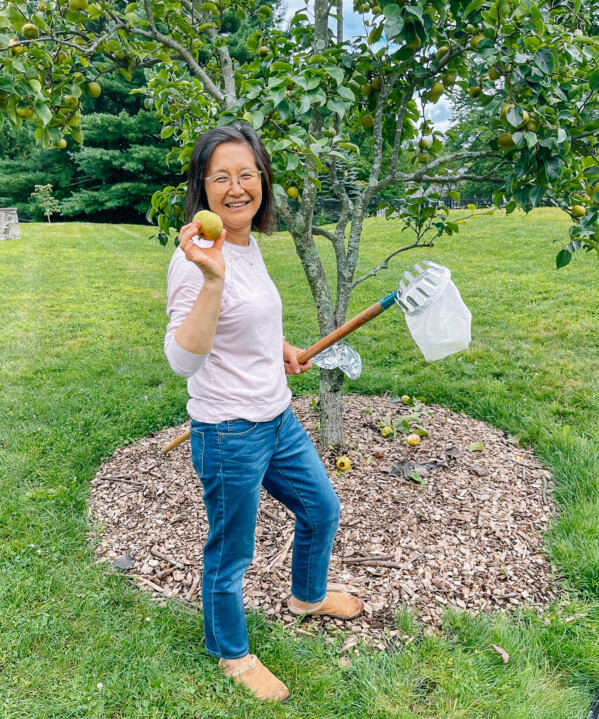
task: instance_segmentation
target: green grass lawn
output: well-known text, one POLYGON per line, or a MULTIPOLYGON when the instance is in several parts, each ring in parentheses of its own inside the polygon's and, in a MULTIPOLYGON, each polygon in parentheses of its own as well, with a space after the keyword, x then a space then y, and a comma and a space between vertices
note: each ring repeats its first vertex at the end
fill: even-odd
MULTIPOLYGON (((462 612, 447 613, 442 636, 429 637, 413 616, 400 611, 397 622, 415 641, 392 652, 361 651, 348 668, 339 664, 340 637, 293 640, 282 625, 254 612, 249 619, 251 648, 291 687, 293 697, 285 706, 263 706, 224 680, 203 647, 202 617, 180 612, 176 605, 161 607, 104 564, 98 564, 87 531, 86 504, 97 465, 120 446, 185 419, 186 382, 172 373, 163 354, 166 271, 172 250, 147 240, 148 227, 82 224, 24 225, 22 240, 0 243, 0 388, 0 718, 7 719, 264 717, 446 719, 584 719, 599 682, 599 340, 595 330, 599 316, 599 267, 596 256, 578 257, 557 273, 554 258, 569 223, 552 209, 532 213, 476 217, 458 237, 443 239, 437 248, 396 258, 391 268, 357 287, 349 313, 354 314, 396 288, 401 272, 419 258, 447 264, 473 316, 473 343, 468 351, 428 365, 411 339, 400 310, 391 310, 354 334, 349 342, 363 355, 363 377, 346 385, 347 393, 420 395, 520 435, 552 469, 559 514, 545 540, 570 596, 538 617, 532 612, 476 618, 462 612), (489 644, 500 644, 512 657, 506 666, 489 644)), ((291 239, 282 234, 259 239, 264 257, 283 298, 285 332, 289 340, 304 347, 317 339, 316 313, 291 239)), ((401 240, 398 224, 372 218, 366 221, 359 274, 381 261, 401 240)), ((289 380, 295 393, 317 392, 316 372, 289 380)), ((333 254, 326 240, 317 240, 331 273, 333 254)))

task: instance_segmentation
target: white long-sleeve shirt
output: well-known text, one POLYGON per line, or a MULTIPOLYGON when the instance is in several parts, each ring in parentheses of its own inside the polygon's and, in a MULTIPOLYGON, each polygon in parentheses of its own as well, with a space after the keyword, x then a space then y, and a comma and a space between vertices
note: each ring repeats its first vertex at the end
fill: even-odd
POLYGON ((291 392, 287 385, 283 356, 282 305, 279 294, 268 273, 255 238, 250 237, 250 245, 243 247, 225 241, 222 250, 226 266, 221 308, 212 350, 206 355, 196 355, 182 348, 175 339, 175 332, 189 314, 203 285, 204 275, 197 265, 187 260, 182 249, 178 248, 174 251, 168 271, 168 298, 167 311, 170 321, 167 327, 164 345, 166 355, 174 372, 188 379, 189 400, 187 407, 190 417, 200 422, 215 423, 240 418, 252 421, 268 421, 284 411, 290 403, 291 392))

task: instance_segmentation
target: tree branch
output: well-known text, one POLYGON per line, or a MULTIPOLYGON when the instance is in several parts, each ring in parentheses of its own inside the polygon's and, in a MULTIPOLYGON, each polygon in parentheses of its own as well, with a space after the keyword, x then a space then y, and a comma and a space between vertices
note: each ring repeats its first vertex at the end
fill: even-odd
POLYGON ((337 158, 333 157, 327 161, 327 165, 329 168, 329 175, 332 191, 335 197, 341 201, 341 217, 347 214, 353 204, 347 192, 342 179, 338 176, 337 169, 337 158))
POLYGON ((227 106, 230 107, 236 102, 236 93, 234 73, 232 60, 230 54, 228 45, 218 45, 217 50, 220 57, 220 62, 225 91, 227 106))
POLYGON ((460 175, 428 176, 424 176, 420 178, 420 182, 428 182, 436 184, 450 184, 468 181, 480 182, 487 181, 500 184, 505 182, 505 178, 497 177, 493 177, 492 173, 496 171, 499 166, 497 166, 490 172, 483 176, 465 173, 460 175))
POLYGON ((351 286, 352 290, 360 283, 373 276, 374 276, 384 269, 388 269, 388 262, 395 256, 400 253, 419 247, 430 246, 427 244, 422 243, 418 240, 411 245, 401 248, 392 253, 379 265, 366 274, 354 281, 351 286))
POLYGON ((386 102, 400 75, 393 75, 388 82, 383 84, 379 93, 376 106, 373 133, 374 140, 373 145, 373 162, 370 175, 369 185, 374 184, 379 177, 382 161, 384 137, 383 128, 383 119, 386 102))
POLYGON ((129 32, 153 39, 175 51, 186 63, 191 72, 197 76, 201 81, 206 91, 224 108, 228 107, 227 103, 227 99, 219 89, 210 79, 206 73, 195 60, 190 52, 179 43, 167 36, 162 34, 156 27, 152 11, 151 0, 143 0, 151 30, 147 31, 137 27, 127 27, 129 32))
POLYGON ((375 185, 373 189, 373 194, 393 184, 411 182, 421 182, 423 177, 428 177, 427 173, 441 165, 458 160, 467 159, 477 159, 496 156, 497 152, 490 150, 486 151, 463 151, 439 158, 427 164, 410 174, 403 173, 396 171, 391 173, 386 177, 375 185))
POLYGON ((424 165, 412 174, 411 178, 415 181, 421 181, 421 178, 426 175, 428 171, 457 160, 470 159, 478 159, 497 156, 497 152, 492 150, 485 150, 483 151, 463 151, 454 153, 450 155, 439 158, 424 165))
POLYGON ((114 27, 106 32, 100 37, 93 41, 89 48, 83 51, 83 55, 91 55, 102 42, 108 38, 117 31, 126 27, 124 23, 117 21, 114 27))
POLYGON ((592 131, 588 131, 580 133, 576 135, 572 135, 571 137, 572 141, 575 141, 583 138, 590 137, 595 137, 599 136, 599 130, 594 130, 592 131))
POLYGON ((336 234, 330 232, 321 227, 316 225, 312 225, 312 235, 319 235, 324 237, 330 240, 332 244, 336 243, 338 238, 337 238, 336 234))
POLYGON ((294 236, 295 226, 295 216, 291 210, 285 198, 281 198, 277 201, 279 202, 279 210, 282 217, 289 232, 294 236))
POLYGON ((397 171, 399 157, 399 153, 401 145, 403 132, 403 124, 408 102, 412 99, 413 87, 411 84, 405 90, 401 100, 400 109, 397 120, 393 151, 393 156, 391 166, 391 174, 394 175, 397 171))

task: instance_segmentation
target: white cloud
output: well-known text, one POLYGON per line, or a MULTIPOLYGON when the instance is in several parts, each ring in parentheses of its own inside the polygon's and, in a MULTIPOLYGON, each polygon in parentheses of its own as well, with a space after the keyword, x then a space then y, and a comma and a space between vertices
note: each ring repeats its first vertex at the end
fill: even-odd
POLYGON ((435 129, 444 133, 452 126, 451 117, 453 112, 453 108, 450 100, 443 95, 436 104, 427 104, 425 107, 425 117, 433 122, 435 129))

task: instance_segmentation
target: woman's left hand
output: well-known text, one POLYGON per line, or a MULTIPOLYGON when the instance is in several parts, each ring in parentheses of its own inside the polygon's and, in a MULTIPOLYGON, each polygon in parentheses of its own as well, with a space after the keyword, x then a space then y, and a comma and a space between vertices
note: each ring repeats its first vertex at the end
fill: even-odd
POLYGON ((286 374, 298 374, 303 372, 312 368, 312 361, 309 359, 306 363, 300 364, 297 359, 297 356, 305 350, 301 348, 296 347, 283 340, 283 356, 286 374))

